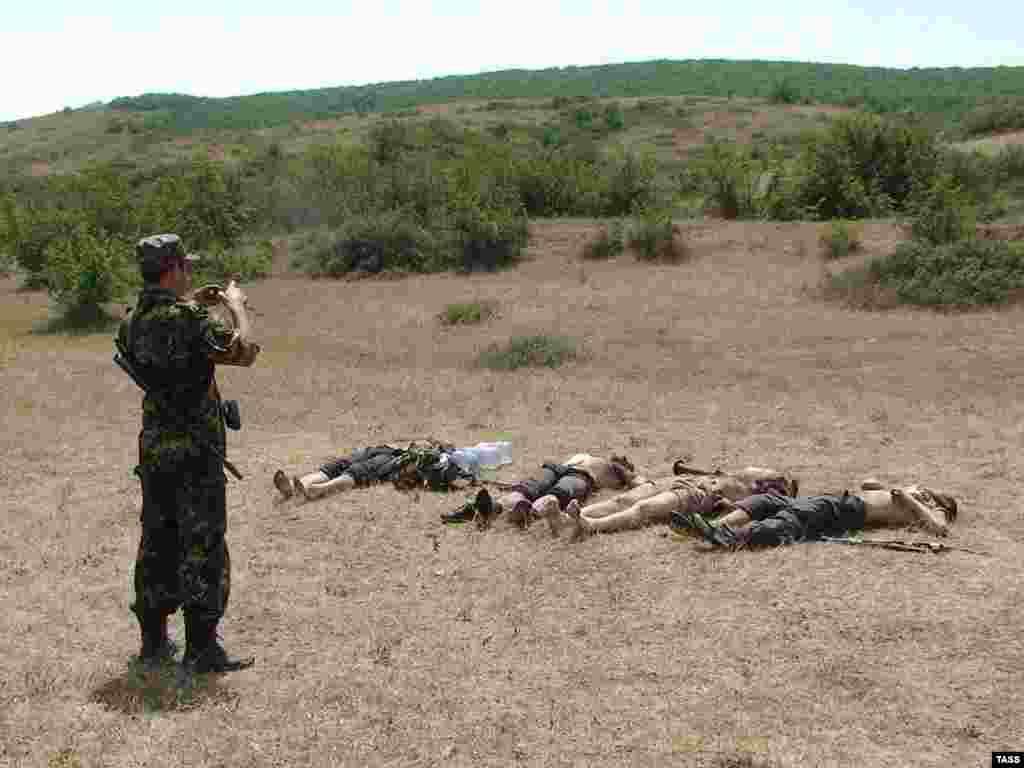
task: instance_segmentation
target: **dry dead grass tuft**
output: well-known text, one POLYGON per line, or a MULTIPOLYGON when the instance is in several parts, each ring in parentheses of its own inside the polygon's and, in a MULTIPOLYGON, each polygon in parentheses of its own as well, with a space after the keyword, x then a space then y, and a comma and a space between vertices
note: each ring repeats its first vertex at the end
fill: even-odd
MULTIPOLYGON (((535 224, 529 261, 497 275, 418 276, 399 281, 316 282, 281 276, 248 287, 266 354, 252 370, 224 370, 221 391, 242 401, 244 429, 230 436, 230 453, 247 477, 229 485, 229 538, 234 566, 232 602, 222 629, 228 648, 258 656, 255 669, 222 679, 182 707, 161 682, 133 677, 130 662, 139 638, 128 607, 140 494, 132 473, 139 425, 139 393, 112 364, 110 335, 39 337, 30 330, 47 312, 45 295, 15 293, 12 282, 0 282, 0 452, 4 498, 0 527, 0 765, 44 765, 64 749, 84 766, 593 765, 806 766, 976 765, 1002 746, 1024 743, 1024 644, 1016 618, 1024 592, 1024 524, 1019 513, 1024 370, 1018 335, 1024 308, 945 316, 902 308, 883 313, 856 312, 806 296, 804 286, 820 278, 816 224, 689 222, 681 226, 694 257, 679 266, 641 265, 629 259, 587 263, 587 281, 578 279, 579 249, 601 226, 588 220, 535 224), (951 543, 993 551, 994 559, 809 545, 779 551, 720 555, 654 528, 568 544, 537 525, 524 531, 441 527, 438 515, 463 503, 462 494, 403 495, 386 485, 310 503, 278 502, 269 478, 279 466, 291 475, 356 447, 429 435, 461 444, 511 439, 515 462, 499 474, 512 478, 580 450, 625 453, 644 471, 661 476, 683 455, 695 465, 771 464, 793 469, 808 492, 842 489, 871 474, 887 482, 917 480, 944 486, 963 502, 951 543), (545 334, 576 337, 592 354, 563 368, 495 372, 470 365, 494 339, 545 334), (500 301, 500 319, 438 334, 437 316, 450 302, 500 301)), ((887 251, 902 235, 891 222, 868 222, 863 230, 864 258, 887 251)))

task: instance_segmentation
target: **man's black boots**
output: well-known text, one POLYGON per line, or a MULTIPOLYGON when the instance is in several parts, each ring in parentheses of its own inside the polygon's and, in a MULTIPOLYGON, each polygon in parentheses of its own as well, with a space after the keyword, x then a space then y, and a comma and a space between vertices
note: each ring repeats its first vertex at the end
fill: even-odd
POLYGON ((237 658, 229 655, 219 643, 216 632, 218 620, 211 620, 186 612, 185 617, 186 639, 186 649, 182 662, 183 671, 188 675, 197 674, 232 672, 248 668, 254 664, 255 659, 251 657, 237 658))
POLYGON ((176 654, 178 649, 174 642, 167 637, 167 624, 168 614, 162 613, 154 613, 146 615, 138 615, 141 633, 141 647, 138 659, 148 668, 156 667, 163 662, 171 660, 176 654))

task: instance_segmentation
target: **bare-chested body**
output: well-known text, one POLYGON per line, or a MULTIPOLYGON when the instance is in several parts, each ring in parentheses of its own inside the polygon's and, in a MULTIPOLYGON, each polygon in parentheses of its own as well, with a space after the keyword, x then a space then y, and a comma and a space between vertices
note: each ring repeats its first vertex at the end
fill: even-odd
POLYGON ((607 500, 580 509, 577 503, 569 503, 564 514, 555 509, 547 508, 546 515, 553 534, 558 535, 567 524, 570 528, 572 537, 577 538, 593 533, 604 533, 630 529, 661 522, 668 523, 674 512, 685 512, 708 504, 713 508, 718 499, 737 500, 756 492, 762 484, 774 481, 780 489, 795 494, 797 485, 794 479, 774 469, 749 467, 735 473, 699 475, 686 474, 654 480, 643 480, 628 492, 607 500))
POLYGON ((858 493, 845 492, 812 496, 794 497, 770 492, 755 494, 737 501, 729 512, 709 523, 703 514, 691 512, 681 521, 685 527, 697 532, 713 545, 730 549, 749 547, 778 546, 806 540, 813 540, 877 526, 898 526, 918 524, 931 534, 945 536, 957 515, 957 504, 953 496, 916 485, 886 490, 876 481, 864 481, 858 493))
MULTIPOLYGON (((862 483, 860 491, 856 494, 864 503, 864 527, 896 527, 919 525, 927 532, 940 536, 946 536, 949 531, 949 525, 956 517, 956 503, 950 495, 914 484, 885 491, 876 480, 867 480, 862 483)), ((753 519, 740 504, 726 514, 715 520, 714 525, 726 525, 735 531, 751 523, 753 519)))
POLYGON ((583 474, 587 481, 573 485, 569 483, 557 493, 549 492, 531 500, 528 488, 514 489, 500 496, 495 503, 495 512, 504 513, 508 521, 521 524, 528 523, 532 518, 545 516, 553 510, 556 514, 568 503, 570 495, 573 500, 584 499, 595 491, 607 489, 618 489, 637 486, 647 482, 644 478, 638 477, 630 463, 622 457, 605 458, 587 454, 575 454, 561 465, 583 474))

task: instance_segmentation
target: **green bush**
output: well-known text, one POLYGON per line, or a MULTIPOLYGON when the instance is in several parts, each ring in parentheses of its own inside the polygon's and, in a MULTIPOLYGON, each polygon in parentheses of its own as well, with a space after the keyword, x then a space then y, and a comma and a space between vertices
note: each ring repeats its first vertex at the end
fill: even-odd
POLYGON ((197 158, 188 164, 174 169, 159 178, 143 204, 140 214, 140 229, 145 232, 174 232, 180 235, 188 248, 195 250, 230 249, 239 241, 249 221, 250 211, 243 198, 240 178, 220 164, 205 158, 197 158))
POLYGON ((638 258, 645 261, 656 261, 668 263, 677 263, 686 259, 688 255, 685 245, 675 237, 679 229, 673 224, 670 209, 651 206, 646 208, 638 208, 629 234, 629 244, 637 253, 638 258))
POLYGON ((828 224, 822 232, 819 239, 822 249, 822 256, 827 260, 833 260, 845 257, 861 248, 860 228, 852 222, 841 220, 837 220, 828 224))
POLYGON ((874 278, 884 284, 892 285, 901 301, 918 305, 965 307, 1004 303, 1017 291, 1024 287, 1024 253, 1003 241, 993 240, 963 240, 945 245, 935 246, 921 242, 902 243, 891 255, 873 260, 869 267, 874 278))
POLYGON ((528 240, 528 221, 523 211, 510 203, 486 206, 474 205, 461 205, 454 213, 454 224, 458 248, 456 269, 463 271, 494 270, 512 265, 519 257, 528 240))
POLYGON ((623 112, 618 104, 610 104, 605 108, 604 115, 605 127, 610 131, 619 131, 624 129, 625 123, 623 112))
POLYGON ((63 210, 51 205, 41 205, 30 201, 23 206, 17 204, 13 195, 7 195, 0 203, 0 213, 3 217, 0 232, 3 238, 2 248, 24 273, 24 288, 37 289, 48 287, 47 252, 52 244, 70 235, 82 222, 76 212, 63 210))
POLYGON ((585 108, 577 108, 574 113, 574 121, 577 128, 584 130, 591 128, 593 124, 594 116, 590 110, 585 108))
POLYGON ((631 152, 626 152, 609 160, 604 174, 607 179, 607 192, 602 214, 606 216, 619 216, 628 215, 638 207, 645 207, 653 204, 659 196, 656 187, 657 164, 652 154, 641 155, 631 152))
POLYGON ((217 249, 202 253, 202 258, 198 265, 195 281, 223 283, 233 276, 244 282, 248 282, 268 276, 271 272, 273 257, 272 242, 268 239, 261 239, 241 243, 230 249, 217 249))
POLYGON ((353 218, 329 235, 322 235, 306 249, 303 260, 304 268, 314 276, 339 277, 353 272, 376 273, 386 270, 421 272, 441 271, 450 267, 451 257, 446 259, 442 243, 438 242, 437 235, 421 226, 414 216, 403 210, 393 210, 374 215, 353 218))
POLYGON ((974 239, 936 246, 922 241, 913 241, 901 244, 889 255, 873 259, 868 265, 836 275, 828 275, 827 293, 866 307, 876 307, 895 302, 942 308, 967 308, 1005 303, 1018 295, 1024 287, 1024 249, 1014 247, 1003 241, 974 239))
POLYGON ((836 120, 824 134, 811 136, 806 140, 798 162, 797 174, 800 180, 796 192, 796 204, 822 219, 863 218, 903 211, 915 189, 929 185, 940 167, 940 153, 936 137, 924 127, 870 115, 857 115, 836 120))
POLYGON ((996 184, 1001 186, 1024 183, 1024 145, 1011 145, 1006 147, 992 159, 992 166, 996 184))
POLYGON ((518 159, 513 166, 513 183, 527 215, 547 217, 574 215, 583 216, 599 216, 608 206, 606 201, 608 183, 595 164, 577 158, 569 153, 559 151, 541 155, 535 155, 518 159))
POLYGON ((621 254, 625 248, 625 227, 622 221, 617 220, 605 226, 598 237, 584 246, 582 257, 588 260, 605 260, 621 254))
POLYGON ((384 165, 393 163, 399 159, 403 153, 414 146, 412 132, 407 124, 394 119, 377 125, 371 130, 369 139, 371 153, 377 162, 384 165))
POLYGON ((977 217, 975 209, 968 197, 950 174, 942 174, 937 177, 913 199, 908 207, 912 217, 912 232, 915 238, 934 245, 939 245, 958 241, 972 236, 976 230, 977 217))
POLYGON ((47 281, 50 294, 62 311, 64 317, 70 326, 90 326, 103 323, 107 318, 103 305, 111 301, 123 299, 137 283, 136 272, 126 256, 131 252, 130 244, 119 238, 91 232, 85 225, 78 225, 68 236, 56 240, 47 247, 46 262, 47 281))
POLYGON ((514 337, 504 344, 493 344, 481 353, 477 359, 480 367, 496 370, 512 370, 522 367, 545 367, 554 368, 569 360, 576 359, 578 355, 575 340, 564 336, 536 335, 525 337, 514 337))
POLYGON ((477 324, 487 321, 496 315, 498 310, 498 302, 490 301, 478 301, 469 303, 456 303, 447 305, 438 318, 444 326, 477 324))
POLYGON ((1024 129, 1024 101, 1016 100, 1014 101, 1005 101, 987 106, 971 112, 961 123, 963 133, 966 137, 1024 129))
POLYGON ((692 177, 703 192, 710 208, 722 218, 731 219, 758 218, 774 203, 779 182, 779 169, 775 158, 767 159, 748 148, 729 142, 712 141, 696 162, 692 177))
POLYGON ((801 95, 798 88, 787 80, 781 80, 776 82, 773 86, 769 96, 769 102, 776 104, 784 104, 791 105, 800 103, 801 99, 801 95))
POLYGON ((317 218, 330 226, 337 226, 352 216, 366 216, 378 208, 383 177, 371 151, 365 146, 352 147, 340 144, 312 145, 300 160, 303 171, 299 182, 312 207, 318 212, 317 218))
POLYGON ((545 147, 557 148, 556 147, 562 146, 566 143, 558 126, 549 126, 544 129, 542 137, 542 145, 545 147))

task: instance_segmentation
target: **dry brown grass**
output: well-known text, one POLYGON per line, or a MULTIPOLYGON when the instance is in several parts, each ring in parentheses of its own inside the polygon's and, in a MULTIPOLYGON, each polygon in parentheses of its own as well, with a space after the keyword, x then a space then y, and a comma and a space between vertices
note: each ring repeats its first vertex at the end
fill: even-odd
MULTIPOLYGON (((234 600, 222 628, 230 647, 257 655, 256 669, 212 682, 186 703, 131 666, 138 635, 128 606, 140 494, 133 475, 140 397, 111 361, 110 335, 63 338, 29 333, 46 312, 45 296, 15 293, 12 280, 0 283, 0 370, 4 499, 0 548, 0 766, 514 765, 859 766, 987 764, 990 750, 1024 745, 1024 679, 1020 622, 1024 525, 1018 509, 1022 435, 1020 309, 950 316, 903 310, 868 315, 817 302, 806 290, 820 279, 816 225, 699 222, 683 225, 694 258, 679 266, 641 265, 629 259, 587 263, 587 280, 578 279, 578 249, 600 229, 596 222, 535 223, 529 261, 504 273, 349 283, 276 278, 248 287, 266 352, 255 369, 222 372, 221 389, 242 402, 245 430, 230 435, 230 452, 248 478, 228 488, 234 600), (438 514, 461 503, 462 496, 402 495, 387 485, 303 505, 276 502, 269 479, 275 468, 296 472, 356 446, 427 435, 467 444, 501 435, 515 444, 510 477, 579 450, 624 452, 650 473, 667 473, 672 458, 688 455, 699 464, 770 464, 794 469, 809 492, 847 487, 869 474, 887 481, 919 480, 947 488, 963 502, 952 543, 990 549, 995 557, 931 556, 810 544, 777 551, 720 556, 654 528, 571 544, 550 538, 542 525, 519 531, 439 527, 438 514), (583 340, 591 355, 555 370, 496 373, 471 367, 480 350, 496 339, 551 332, 583 340), (500 319, 438 332, 437 315, 448 302, 499 300, 500 319)), ((891 223, 868 223, 863 234, 865 258, 901 236, 891 223)))

